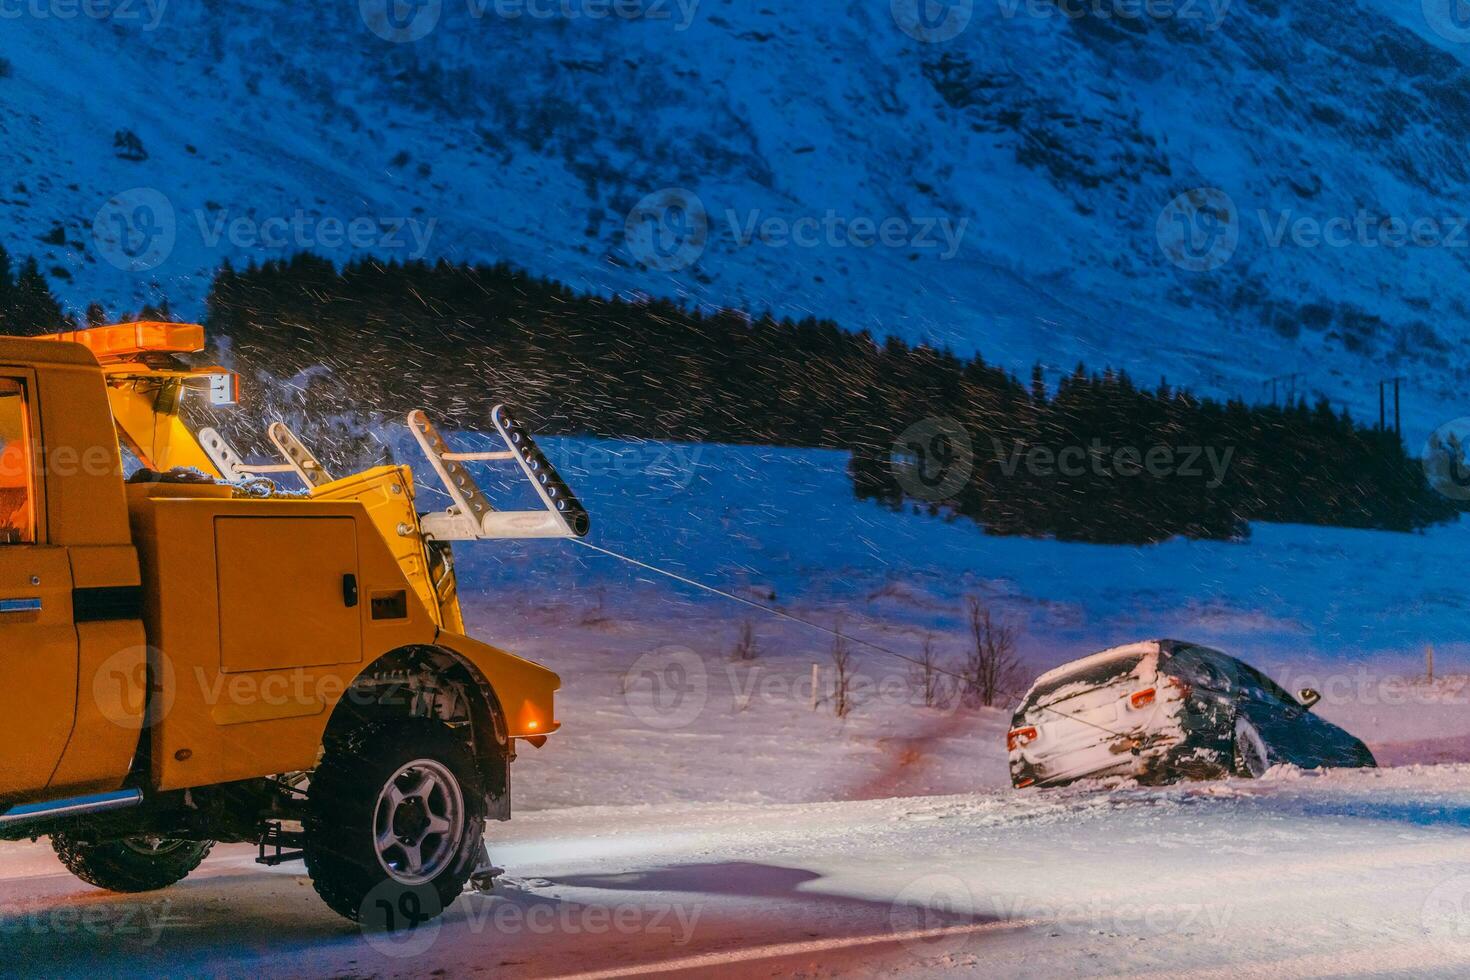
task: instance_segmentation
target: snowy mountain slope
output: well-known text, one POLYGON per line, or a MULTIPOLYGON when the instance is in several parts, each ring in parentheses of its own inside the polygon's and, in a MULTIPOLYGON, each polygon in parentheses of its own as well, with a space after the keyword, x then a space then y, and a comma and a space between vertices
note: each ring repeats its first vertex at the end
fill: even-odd
POLYGON ((1298 389, 1375 411, 1378 377, 1411 374, 1408 404, 1414 437, 1449 417, 1468 374, 1453 352, 1464 339, 1470 174, 1460 149, 1470 130, 1464 52, 1407 5, 1302 3, 1179 4, 1173 19, 1069 19, 1041 1, 972 5, 967 29, 943 43, 923 43, 900 28, 906 4, 762 6, 727 0, 656 4, 646 19, 586 17, 592 6, 434 0, 426 36, 396 44, 369 29, 375 2, 317 6, 259 1, 162 6, 130 5, 111 20, 26 16, 6 20, 0 51, 13 68, 0 82, 0 244, 66 273, 65 297, 130 306, 163 293, 194 312, 216 264, 296 251, 509 260, 588 289, 676 294, 714 305, 831 315, 847 325, 951 344, 1023 370, 1036 357, 1061 371, 1080 358, 1255 398, 1265 377, 1303 371, 1298 389), (1438 245, 1391 244, 1383 219, 1425 223, 1438 245), (112 141, 120 129, 135 134, 148 159, 120 159, 112 141), (684 188, 672 212, 638 205, 665 188, 684 188), (501 16, 495 11, 569 10, 581 16, 501 16), (708 230, 686 220, 696 197, 708 230))

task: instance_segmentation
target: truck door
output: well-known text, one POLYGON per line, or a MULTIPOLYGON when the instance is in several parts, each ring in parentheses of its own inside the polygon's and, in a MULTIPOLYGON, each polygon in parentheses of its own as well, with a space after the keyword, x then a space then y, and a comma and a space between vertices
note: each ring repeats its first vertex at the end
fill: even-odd
POLYGON ((0 368, 0 672, 0 799, 37 796, 46 787, 72 731, 76 712, 78 643, 72 612, 72 575, 67 551, 45 541, 44 495, 36 462, 39 427, 34 375, 16 369, 0 368))

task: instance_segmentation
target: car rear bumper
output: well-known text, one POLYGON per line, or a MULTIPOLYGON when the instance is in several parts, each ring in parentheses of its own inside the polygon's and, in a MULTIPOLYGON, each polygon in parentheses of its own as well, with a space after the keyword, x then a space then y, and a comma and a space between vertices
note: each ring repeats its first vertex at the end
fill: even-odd
POLYGON ((1167 756, 1172 746, 1156 746, 1146 749, 1134 747, 1136 739, 1130 736, 1110 743, 1104 742, 1087 753, 1089 760, 1069 766, 1051 766, 1046 758, 1012 761, 1011 769, 1013 785, 1019 788, 1034 786, 1059 786, 1084 779, 1121 776, 1143 777, 1157 769, 1167 756), (1095 753, 1105 745, 1108 753, 1106 757, 1095 753))

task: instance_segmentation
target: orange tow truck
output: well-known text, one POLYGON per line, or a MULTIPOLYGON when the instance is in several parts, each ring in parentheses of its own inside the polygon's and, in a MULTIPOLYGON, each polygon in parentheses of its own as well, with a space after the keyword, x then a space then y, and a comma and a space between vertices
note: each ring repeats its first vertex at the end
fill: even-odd
POLYGON ((483 840, 485 821, 510 817, 510 766, 521 744, 541 745, 556 729, 556 673, 466 636, 458 600, 452 543, 479 540, 582 537, 588 515, 525 429, 500 407, 492 419, 503 450, 455 453, 422 411, 406 420, 453 504, 445 511, 422 513, 410 468, 393 464, 334 479, 284 424, 270 427, 280 460, 251 466, 214 430, 191 431, 180 412, 185 397, 233 404, 239 382, 229 370, 189 364, 206 340, 201 326, 137 322, 32 338, 0 338, 0 712, 0 839, 49 838, 64 865, 101 888, 129 892, 167 887, 197 868, 215 842, 253 842, 267 865, 302 858, 319 894, 334 911, 359 922, 378 908, 413 908, 419 922, 448 906, 474 877, 493 874, 483 840), (477 463, 513 466, 535 489, 540 506, 519 512, 495 509, 469 472, 477 463), (281 492, 260 478, 300 480, 300 490, 281 492))

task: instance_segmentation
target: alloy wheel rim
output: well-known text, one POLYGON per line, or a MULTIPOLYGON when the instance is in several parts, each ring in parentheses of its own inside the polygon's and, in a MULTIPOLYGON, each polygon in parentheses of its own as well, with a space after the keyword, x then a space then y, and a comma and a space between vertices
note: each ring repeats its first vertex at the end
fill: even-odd
POLYGON ((382 787, 375 807, 373 831, 375 851, 380 865, 392 879, 406 885, 419 885, 433 880, 451 864, 459 852, 463 830, 464 801, 459 782, 446 766, 434 760, 419 759, 402 766, 382 787))
POLYGON ((171 839, 150 835, 139 835, 121 840, 123 845, 136 853, 150 857, 161 856, 179 850, 188 842, 178 839, 171 839))

